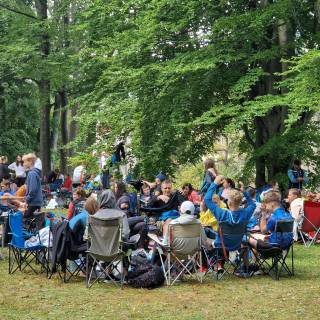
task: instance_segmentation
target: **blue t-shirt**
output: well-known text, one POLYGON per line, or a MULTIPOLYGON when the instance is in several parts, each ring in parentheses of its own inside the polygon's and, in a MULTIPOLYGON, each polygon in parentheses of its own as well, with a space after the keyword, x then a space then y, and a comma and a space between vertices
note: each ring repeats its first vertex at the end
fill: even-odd
POLYGON ((286 212, 283 208, 277 208, 271 216, 267 224, 267 230, 271 232, 271 235, 269 239, 269 243, 278 245, 282 248, 284 249, 288 247, 291 243, 293 239, 293 234, 292 232, 288 232, 284 233, 275 232, 275 229, 277 221, 282 220, 293 220, 293 219, 290 213, 286 212))
POLYGON ((88 220, 88 215, 89 215, 87 211, 86 210, 82 210, 81 212, 72 218, 69 222, 69 226, 71 230, 73 230, 77 223, 79 222, 83 228, 85 228, 87 224, 88 220))

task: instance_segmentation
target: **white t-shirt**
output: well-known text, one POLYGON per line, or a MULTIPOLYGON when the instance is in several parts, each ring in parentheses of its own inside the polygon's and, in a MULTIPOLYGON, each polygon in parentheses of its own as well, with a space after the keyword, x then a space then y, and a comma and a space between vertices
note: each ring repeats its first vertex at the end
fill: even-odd
POLYGON ((11 170, 15 171, 15 174, 17 178, 25 178, 26 176, 25 169, 22 164, 17 165, 15 161, 14 163, 11 164, 7 167, 11 170))
POLYGON ((80 165, 81 166, 77 166, 74 170, 73 175, 73 183, 81 183, 81 179, 83 175, 84 170, 84 166, 80 165))
POLYGON ((290 212, 293 218, 298 222, 300 221, 303 216, 303 199, 301 198, 297 198, 291 202, 290 207, 290 212))

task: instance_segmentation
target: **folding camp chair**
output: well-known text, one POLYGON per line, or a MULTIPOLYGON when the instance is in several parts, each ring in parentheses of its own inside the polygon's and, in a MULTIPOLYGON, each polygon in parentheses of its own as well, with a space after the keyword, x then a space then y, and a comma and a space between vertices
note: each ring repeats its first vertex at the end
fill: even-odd
MULTIPOLYGON (((273 279, 278 280, 282 272, 286 272, 290 276, 294 276, 294 264, 293 239, 287 248, 282 248, 278 246, 269 247, 271 248, 258 249, 256 254, 253 250, 256 257, 256 261, 260 270, 261 270, 266 274, 270 275, 273 279), (286 261, 290 253, 291 251, 291 266, 288 265, 286 261)), ((275 232, 279 233, 281 236, 285 233, 293 233, 294 220, 277 220, 275 228, 275 232)))
POLYGON ((318 237, 320 233, 320 203, 313 202, 309 201, 305 201, 304 203, 303 216, 302 222, 298 225, 298 231, 302 239, 305 246, 309 247, 315 243, 318 239, 318 237), (308 242, 309 234, 313 233, 312 239, 308 242))
POLYGON ((122 218, 111 219, 93 216, 89 216, 88 233, 88 237, 89 247, 87 251, 86 262, 86 285, 89 289, 92 285, 100 280, 109 280, 116 285, 120 284, 121 288, 123 287, 124 279, 124 268, 125 252, 123 251, 122 230, 122 218), (120 282, 116 281, 114 272, 120 274, 120 282))
POLYGON ((87 242, 78 243, 79 242, 75 234, 80 231, 78 229, 73 231, 69 227, 69 222, 65 220, 65 221, 53 223, 53 222, 50 223, 49 244, 52 242, 54 249, 49 250, 49 255, 51 266, 48 276, 49 280, 52 277, 53 273, 57 273, 61 280, 65 283, 69 282, 73 278, 77 276, 82 272, 85 273, 86 271, 86 260, 87 242), (59 237, 54 236, 56 232, 53 230, 57 228, 62 228, 64 232, 59 232, 59 237), (53 256, 53 252, 57 253, 53 256), (58 251, 61 254, 57 255, 58 251), (51 242, 51 236, 53 237, 51 242))
POLYGON ((157 236, 153 234, 147 234, 151 239, 155 241, 156 247, 159 254, 163 271, 167 285, 172 285, 184 276, 188 275, 196 278, 200 282, 202 282, 203 274, 198 272, 202 262, 201 233, 201 225, 197 223, 191 224, 169 224, 169 244, 167 245, 163 244, 157 236), (173 275, 173 271, 177 271, 175 275, 173 275))
POLYGON ((39 234, 33 234, 26 232, 23 228, 23 215, 20 211, 13 213, 11 212, 9 215, 9 221, 10 233, 12 238, 8 245, 9 245, 9 274, 13 274, 17 270, 23 271, 27 268, 31 269, 36 275, 38 272, 35 265, 33 265, 33 262, 40 266, 40 272, 44 271, 48 274, 48 262, 46 258, 46 247, 41 244, 40 238, 39 234), (32 236, 38 237, 38 243, 34 245, 29 247, 25 245, 25 241, 32 236))
MULTIPOLYGON (((220 280, 224 275, 229 274, 229 275, 234 274, 238 271, 241 265, 244 255, 248 253, 248 248, 246 239, 247 229, 247 223, 245 222, 234 224, 226 222, 220 222, 218 228, 218 233, 221 240, 221 247, 215 247, 210 253, 208 250, 204 250, 207 260, 208 269, 207 273, 211 271, 215 276, 216 280, 220 280), (218 264, 224 264, 222 269, 218 270, 218 264), (230 256, 232 251, 234 254, 232 259, 230 256)), ((243 273, 244 276, 247 273, 243 273)))

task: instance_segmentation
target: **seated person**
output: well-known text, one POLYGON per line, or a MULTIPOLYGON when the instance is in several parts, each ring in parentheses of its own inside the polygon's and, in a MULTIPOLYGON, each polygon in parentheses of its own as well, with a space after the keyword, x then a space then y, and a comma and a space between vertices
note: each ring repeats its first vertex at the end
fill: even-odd
POLYGON ((301 192, 299 189, 293 188, 291 189, 290 189, 288 194, 288 198, 286 199, 290 206, 289 210, 291 214, 295 221, 294 222, 294 231, 293 229, 294 235, 294 240, 297 241, 298 239, 298 227, 301 223, 303 219, 303 200, 301 196, 301 192))
POLYGON ((145 184, 143 184, 141 188, 141 194, 139 199, 141 208, 142 207, 148 207, 151 200, 152 200, 153 194, 151 193, 151 189, 149 185, 145 184))
POLYGON ((228 178, 225 178, 223 184, 223 189, 217 194, 227 203, 229 199, 229 197, 230 191, 234 189, 235 187, 235 183, 232 179, 228 178))
POLYGON ((186 200, 190 201, 195 205, 200 205, 200 197, 198 193, 194 190, 192 185, 189 183, 185 183, 182 187, 182 195, 184 196, 186 200))
POLYGON ((72 190, 72 180, 70 174, 67 174, 65 177, 63 187, 62 185, 61 191, 67 193, 67 192, 71 192, 72 190))
POLYGON ((11 197, 15 194, 10 188, 10 182, 8 181, 4 181, 1 183, 0 200, 0 208, 1 210, 5 210, 8 208, 9 202, 8 202, 11 197))
POLYGON ((256 190, 253 188, 249 187, 247 190, 247 192, 251 198, 254 203, 255 201, 256 207, 251 218, 250 218, 247 228, 250 231, 255 232, 260 230, 260 221, 262 214, 262 210, 264 209, 264 205, 263 205, 259 202, 256 199, 256 190))
POLYGON ((69 226, 72 231, 77 234, 77 239, 79 239, 79 242, 82 242, 83 237, 85 229, 88 223, 88 216, 91 215, 95 214, 98 210, 98 204, 95 198, 91 196, 85 202, 83 210, 78 214, 73 217, 72 218, 69 222, 69 226))
POLYGON ((101 194, 98 205, 100 209, 96 212, 94 216, 100 217, 117 218, 121 218, 123 223, 122 228, 122 233, 123 239, 127 240, 129 238, 130 232, 128 220, 127 215, 122 210, 116 209, 116 198, 114 194, 111 190, 104 190, 101 194))
MULTIPOLYGON (((177 218, 170 221, 170 222, 164 230, 163 237, 163 244, 168 246, 169 242, 169 227, 170 225, 179 224, 200 224, 200 222, 194 214, 195 212, 195 208, 194 204, 190 201, 185 201, 181 204, 180 211, 180 216, 177 218)), ((201 240, 203 245, 207 244, 206 243, 206 235, 202 227, 201 229, 201 240)))
POLYGON ((82 189, 76 189, 73 193, 73 201, 70 202, 67 215, 67 218, 69 221, 75 216, 81 212, 83 208, 85 203, 86 195, 85 191, 82 189))
MULTIPOLYGON (((243 197, 243 193, 235 189, 230 191, 228 197, 228 205, 229 209, 227 210, 219 208, 218 204, 212 200, 212 196, 216 191, 218 187, 222 184, 224 180, 223 176, 217 176, 214 181, 211 185, 206 194, 204 199, 207 207, 214 215, 218 222, 228 222, 226 223, 237 225, 241 223, 248 223, 257 205, 253 202, 251 197, 245 192, 244 195, 246 199, 247 203, 247 208, 240 208, 242 201, 243 197)), ((210 240, 206 241, 209 249, 213 247, 216 248, 221 248, 222 246, 221 239, 218 233, 214 241, 210 240)), ((225 241, 225 247, 230 251, 237 249, 234 244, 233 239, 226 239, 229 241, 225 241)), ((218 271, 224 267, 220 263, 218 266, 218 271)))
POLYGON ((270 180, 267 185, 266 184, 263 188, 263 190, 260 195, 260 201, 262 202, 264 199, 265 194, 270 191, 275 191, 279 192, 279 186, 278 182, 274 180, 270 180))
POLYGON ((122 210, 129 216, 130 214, 129 210, 130 208, 130 197, 127 191, 127 188, 125 183, 121 181, 117 181, 114 185, 114 192, 116 199, 116 208, 122 210))
POLYGON ((162 194, 154 197, 149 204, 149 207, 144 209, 156 214, 158 216, 160 216, 160 220, 166 220, 169 218, 177 218, 179 215, 178 209, 183 200, 180 193, 172 191, 172 182, 169 180, 164 180, 161 185, 161 190, 162 194))
POLYGON ((292 241, 293 237, 293 233, 283 233, 283 234, 275 232, 276 223, 280 220, 291 220, 293 219, 290 213, 286 212, 281 206, 281 196, 278 192, 274 191, 270 191, 265 194, 264 198, 264 202, 266 207, 266 211, 271 214, 269 221, 267 223, 267 215, 263 214, 260 221, 260 229, 263 234, 271 233, 271 235, 266 235, 261 239, 256 239, 252 237, 249 238, 249 244, 254 248, 258 249, 263 249, 270 248, 274 246, 284 249, 288 247, 292 241))
MULTIPOLYGON (((209 209, 208 210, 203 200, 200 205, 200 221, 203 227, 208 238, 213 239, 215 239, 218 225, 218 221, 217 220, 209 209)), ((226 205, 225 204, 220 198, 217 194, 214 194, 212 198, 213 201, 217 203, 220 208, 225 209, 226 209, 226 205)))

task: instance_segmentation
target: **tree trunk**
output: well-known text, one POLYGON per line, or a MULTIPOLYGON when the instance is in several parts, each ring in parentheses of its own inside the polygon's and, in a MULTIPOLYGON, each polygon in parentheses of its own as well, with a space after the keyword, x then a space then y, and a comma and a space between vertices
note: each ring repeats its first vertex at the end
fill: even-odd
MULTIPOLYGON (((40 116, 40 157, 42 161, 42 167, 44 175, 48 175, 51 169, 51 161, 50 138, 50 112, 51 108, 50 101, 50 83, 48 75, 42 72, 40 79, 38 83, 40 99, 40 105, 41 109, 40 116)), ((36 0, 35 5, 38 18, 41 19, 40 47, 40 52, 42 59, 43 66, 44 65, 50 52, 50 48, 49 35, 46 29, 45 23, 47 19, 47 11, 48 7, 47 0, 36 0)))
POLYGON ((53 152, 56 152, 58 147, 59 129, 59 120, 61 105, 60 94, 56 92, 55 97, 54 107, 53 114, 52 132, 51 135, 51 147, 53 152))
POLYGON ((63 90, 59 92, 61 104, 60 133, 61 138, 60 155, 60 171, 63 173, 67 173, 67 153, 66 146, 68 142, 68 137, 67 116, 67 112, 66 107, 68 103, 66 94, 65 90, 63 90))

